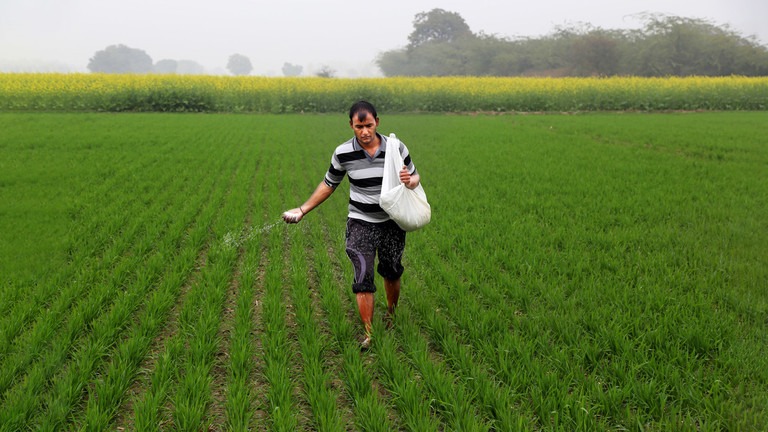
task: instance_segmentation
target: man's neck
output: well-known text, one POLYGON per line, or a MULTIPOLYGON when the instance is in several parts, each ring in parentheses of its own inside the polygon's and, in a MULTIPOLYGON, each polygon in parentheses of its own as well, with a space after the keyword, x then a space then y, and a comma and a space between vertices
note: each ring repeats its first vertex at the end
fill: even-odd
POLYGON ((378 133, 376 133, 373 139, 369 145, 365 145, 358 140, 358 145, 360 145, 369 155, 373 157, 379 148, 381 144, 382 140, 378 133))

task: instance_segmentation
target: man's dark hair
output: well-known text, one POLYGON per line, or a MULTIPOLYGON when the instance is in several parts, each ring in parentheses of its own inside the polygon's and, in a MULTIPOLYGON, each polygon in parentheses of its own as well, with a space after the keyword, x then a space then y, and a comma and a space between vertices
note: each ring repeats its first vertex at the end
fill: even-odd
POLYGON ((349 118, 351 122, 353 118, 356 114, 359 121, 364 121, 367 115, 367 114, 371 114, 375 120, 377 118, 377 114, 376 110, 372 104, 366 101, 361 100, 352 105, 349 112, 349 118))

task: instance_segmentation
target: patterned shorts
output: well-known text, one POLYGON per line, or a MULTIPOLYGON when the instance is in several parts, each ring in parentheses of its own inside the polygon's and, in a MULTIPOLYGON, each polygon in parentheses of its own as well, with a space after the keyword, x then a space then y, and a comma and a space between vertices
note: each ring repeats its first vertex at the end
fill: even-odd
POLYGON ((364 221, 350 218, 347 222, 346 237, 346 251, 354 268, 355 278, 352 287, 354 293, 367 292, 377 292, 374 283, 374 260, 377 254, 379 259, 377 270, 382 277, 389 280, 396 280, 400 278, 404 270, 401 261, 405 246, 405 231, 399 228, 395 222, 391 220, 383 223, 371 223, 364 221))

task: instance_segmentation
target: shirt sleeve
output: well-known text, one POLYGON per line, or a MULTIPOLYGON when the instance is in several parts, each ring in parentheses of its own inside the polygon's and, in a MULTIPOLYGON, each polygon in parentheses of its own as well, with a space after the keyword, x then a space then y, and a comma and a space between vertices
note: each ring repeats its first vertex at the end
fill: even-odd
POLYGON ((346 173, 346 170, 340 162, 336 151, 332 156, 330 165, 325 175, 324 180, 325 184, 330 187, 335 189, 342 181, 346 173))
POLYGON ((410 156, 408 149, 405 144, 401 142, 400 147, 400 152, 403 159, 404 164, 411 175, 418 174, 415 166, 410 156))

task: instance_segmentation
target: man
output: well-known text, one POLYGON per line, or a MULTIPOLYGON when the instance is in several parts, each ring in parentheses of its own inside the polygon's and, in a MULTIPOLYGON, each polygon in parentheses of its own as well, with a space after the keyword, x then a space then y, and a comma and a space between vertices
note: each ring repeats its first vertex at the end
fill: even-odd
MULTIPOLYGON (((327 199, 341 182, 346 174, 350 182, 349 211, 346 232, 346 252, 352 263, 355 275, 352 288, 356 296, 359 313, 365 329, 365 338, 361 344, 362 349, 370 348, 371 341, 371 326, 374 309, 374 260, 377 254, 379 261, 377 271, 383 277, 388 306, 387 313, 390 323, 393 318, 400 292, 400 278, 404 270, 401 261, 405 245, 405 233, 381 208, 378 203, 381 191, 387 138, 378 133, 379 119, 373 105, 365 101, 354 103, 349 112, 350 126, 354 133, 354 137, 336 148, 331 159, 331 164, 322 181, 304 204, 283 214, 283 219, 288 223, 298 223, 311 211, 327 199)), ((405 146, 401 142, 400 149, 405 165, 399 173, 400 181, 410 189, 417 188, 420 178, 405 146)))

